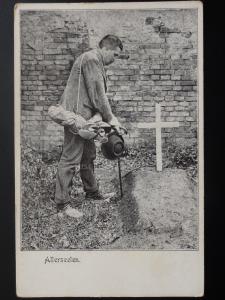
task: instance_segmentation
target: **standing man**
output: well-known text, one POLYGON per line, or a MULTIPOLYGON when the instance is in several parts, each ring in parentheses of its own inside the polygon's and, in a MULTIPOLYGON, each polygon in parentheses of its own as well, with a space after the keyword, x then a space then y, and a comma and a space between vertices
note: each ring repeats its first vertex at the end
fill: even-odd
MULTIPOLYGON (((106 76, 104 66, 113 63, 115 58, 123 48, 122 42, 117 36, 111 35, 107 35, 100 41, 97 49, 86 52, 77 58, 73 66, 65 89, 61 99, 60 104, 67 110, 80 115, 86 120, 93 119, 94 114, 101 115, 102 120, 116 127, 119 131, 120 125, 117 119, 113 114, 108 100, 106 94, 106 76)), ((70 201, 70 193, 72 185, 72 179, 74 175, 76 165, 80 164, 80 174, 87 200, 88 199, 103 200, 104 196, 99 192, 99 188, 94 173, 94 164, 93 162, 96 157, 96 150, 94 140, 85 140, 81 137, 70 132, 68 127, 64 127, 64 143, 63 152, 58 166, 58 170, 56 178, 56 183, 55 200, 58 212, 62 212, 72 217, 78 217, 82 215, 79 211, 73 208, 69 205, 70 201)), ((71 126, 75 125, 71 122, 71 126)))

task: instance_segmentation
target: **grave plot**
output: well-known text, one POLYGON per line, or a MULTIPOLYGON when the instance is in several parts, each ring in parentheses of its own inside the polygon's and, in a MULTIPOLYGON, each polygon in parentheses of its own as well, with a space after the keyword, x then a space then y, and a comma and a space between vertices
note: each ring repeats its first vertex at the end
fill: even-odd
POLYGON ((177 169, 166 169, 161 172, 156 172, 155 170, 146 167, 129 173, 123 180, 124 196, 119 202, 118 209, 120 218, 123 224, 123 230, 124 234, 112 245, 110 245, 111 248, 134 249, 196 249, 198 245, 197 237, 198 235, 198 204, 196 188, 188 177, 185 170, 177 169))

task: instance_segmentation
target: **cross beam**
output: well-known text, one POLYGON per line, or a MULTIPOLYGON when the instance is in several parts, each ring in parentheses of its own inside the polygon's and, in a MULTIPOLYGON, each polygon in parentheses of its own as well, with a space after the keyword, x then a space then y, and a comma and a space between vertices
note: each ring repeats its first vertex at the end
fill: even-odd
POLYGON ((159 103, 156 103, 156 109, 155 107, 156 115, 156 121, 151 123, 147 123, 143 122, 138 123, 137 126, 139 128, 143 128, 156 129, 156 167, 157 171, 162 171, 162 144, 161 129, 164 128, 170 128, 179 127, 179 122, 161 122, 161 107, 159 103))

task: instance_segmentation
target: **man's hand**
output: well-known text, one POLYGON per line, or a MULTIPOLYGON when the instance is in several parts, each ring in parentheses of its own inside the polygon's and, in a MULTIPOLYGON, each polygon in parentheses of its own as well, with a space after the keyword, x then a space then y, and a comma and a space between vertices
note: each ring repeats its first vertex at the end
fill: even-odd
POLYGON ((119 135, 127 134, 127 132, 126 128, 123 127, 115 116, 112 116, 114 117, 110 120, 109 125, 111 125, 111 127, 115 130, 116 130, 119 135))
POLYGON ((124 126, 123 128, 120 124, 120 126, 112 126, 115 131, 120 135, 122 135, 127 134, 127 130, 124 126))

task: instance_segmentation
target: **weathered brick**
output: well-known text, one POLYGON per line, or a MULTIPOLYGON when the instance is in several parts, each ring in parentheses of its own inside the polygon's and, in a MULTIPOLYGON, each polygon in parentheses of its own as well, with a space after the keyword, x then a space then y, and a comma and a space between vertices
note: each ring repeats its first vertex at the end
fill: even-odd
POLYGON ((57 90, 57 86, 49 85, 48 88, 48 90, 57 90))
POLYGON ((135 81, 139 79, 141 77, 138 75, 132 75, 131 77, 130 75, 128 79, 130 80, 134 80, 135 81))
POLYGON ((34 83, 31 81, 27 81, 29 80, 25 81, 24 79, 23 84, 27 86, 28 85, 32 85, 34 83))
POLYGON ((181 86, 173 86, 173 90, 175 91, 179 91, 183 89, 182 88, 181 86))
POLYGON ((166 121, 170 122, 171 120, 171 122, 178 121, 184 121, 185 119, 185 117, 184 116, 180 117, 182 116, 168 116, 170 117, 165 117, 166 121))
POLYGON ((165 95, 165 100, 168 101, 173 101, 174 100, 174 96, 168 96, 170 95, 166 96, 165 95))
POLYGON ((38 86, 38 90, 40 91, 47 90, 47 86, 38 86))
POLYGON ((177 111, 183 111, 184 109, 184 107, 180 106, 176 106, 175 109, 177 111))
POLYGON ((178 81, 180 81, 181 77, 180 75, 172 75, 171 78, 171 80, 178 81))
MULTIPOLYGON (((120 85, 122 86, 118 86, 118 91, 130 91, 132 88, 132 86, 126 85, 128 86, 120 85)), ((135 88, 136 90, 136 87, 135 88)))
POLYGON ((60 75, 60 72, 55 69, 54 66, 47 66, 46 71, 45 69, 45 74, 48 75, 60 75))
POLYGON ((160 78, 162 80, 170 80, 170 75, 161 75, 160 78))
POLYGON ((163 86, 165 85, 159 87, 161 87, 161 90, 166 91, 171 91, 172 87, 173 86, 169 85, 165 86, 167 85, 163 86))
POLYGON ((153 97, 154 100, 158 102, 158 101, 162 101, 166 98, 164 97, 154 96, 156 97, 153 97))
POLYGON ((50 95, 52 96, 48 96, 47 99, 51 101, 58 101, 59 99, 59 97, 58 96, 50 95))
POLYGON ((45 54, 61 54, 61 50, 57 48, 55 48, 55 45, 53 49, 44 49, 43 52, 45 54))
MULTIPOLYGON (((123 28, 123 38, 127 41, 126 46, 130 55, 130 59, 126 61, 116 61, 115 64, 109 66, 107 71, 109 88, 108 95, 114 111, 125 126, 132 123, 134 127, 137 122, 155 122, 155 102, 160 102, 163 120, 179 121, 182 128, 176 130, 176 139, 192 139, 189 128, 196 128, 197 124, 197 56, 195 51, 198 43, 193 37, 184 39, 179 30, 174 34, 174 25, 171 29, 168 25, 158 29, 158 33, 143 29, 143 33, 136 37, 135 30, 132 30, 132 36, 127 28, 123 28), (176 45, 176 39, 180 43, 176 45), (170 115, 175 112, 178 115, 170 115), (185 56, 183 48, 185 48, 185 56)), ((33 26, 33 20, 29 15, 23 19, 26 25, 21 26, 23 32, 29 40, 28 32, 34 34, 40 25, 45 34, 43 46, 40 42, 36 50, 31 48, 26 42, 21 44, 21 100, 23 105, 28 104, 22 107, 22 112, 31 113, 23 115, 23 136, 31 143, 44 149, 63 142, 63 128, 52 121, 47 114, 48 107, 53 103, 57 103, 61 96, 66 84, 73 63, 76 57, 89 47, 89 33, 84 22, 80 20, 70 20, 66 25, 49 32, 49 22, 56 22, 61 18, 60 24, 69 19, 66 13, 62 19, 59 12, 57 15, 52 14, 51 21, 45 18, 39 20, 38 25, 33 26), (30 106, 32 102, 35 106, 30 106)), ((147 130, 139 131, 131 129, 129 133, 129 142, 143 142, 152 138, 155 144, 155 130, 147 130)), ((173 131, 165 129, 162 134, 163 140, 169 142, 173 131)), ((166 13, 161 16, 165 24, 169 20, 166 13)), ((98 35, 94 27, 92 39, 97 39, 98 35)), ((36 21, 43 12, 37 12, 36 21)), ((176 23, 177 19, 172 21, 176 23)))
POLYGON ((154 107, 146 106, 144 106, 143 109, 143 111, 149 111, 149 112, 154 110, 154 107))
POLYGON ((28 104, 22 104, 21 107, 22 110, 28 110, 33 111, 34 109, 34 105, 28 104))
POLYGON ((53 75, 48 75, 47 78, 47 80, 56 80, 57 78, 57 76, 53 75))
MULTIPOLYGON (((23 110, 22 113, 22 115, 27 116, 40 116, 40 111, 30 110, 23 110)), ((33 108, 34 109, 35 109, 35 105, 31 107, 33 108)))
POLYGON ((37 55, 34 57, 38 60, 43 60, 44 58, 44 56, 42 55, 37 55))
MULTIPOLYGON (((55 65, 55 70, 60 70, 58 71, 64 70, 62 71, 66 70, 66 66, 64 65, 55 65)), ((67 71, 67 73, 68 73, 68 72, 67 71)))
POLYGON ((179 103, 180 106, 188 107, 190 105, 186 102, 184 101, 182 101, 180 102, 179 103))
POLYGON ((26 101, 29 100, 28 96, 22 95, 21 98, 22 101, 26 101))
POLYGON ((168 106, 169 107, 165 107, 165 110, 169 112, 172 111, 174 111, 174 107, 168 106))
POLYGON ((34 54, 32 55, 21 55, 21 59, 23 59, 25 61, 30 60, 34 60, 35 59, 35 55, 34 54))
POLYGON ((145 70, 140 70, 140 74, 143 75, 141 74, 145 75, 149 75, 156 74, 155 72, 159 71, 157 70, 147 69, 145 70))
POLYGON ((119 86, 114 86, 116 85, 112 86, 109 86, 108 89, 110 91, 118 91, 119 90, 119 86))
POLYGON ((176 106, 177 104, 177 102, 175 101, 168 101, 167 104, 169 106, 176 106))
POLYGON ((29 95, 29 100, 34 101, 39 99, 39 97, 37 96, 31 95, 30 97, 29 95))
POLYGON ((23 50, 23 52, 25 55, 34 54, 34 49, 32 49, 24 47, 23 50))
POLYGON ((44 70, 44 66, 39 64, 35 66, 35 70, 39 71, 44 70))
POLYGON ((192 91, 193 90, 193 86, 182 86, 182 90, 185 91, 192 91))
POLYGON ((151 77, 150 75, 140 75, 139 79, 145 81, 150 81, 151 77))
POLYGON ((163 81, 162 82, 163 85, 168 85, 169 86, 174 85, 174 81, 169 80, 165 81, 167 80, 163 81))
POLYGON ((187 94, 188 98, 190 96, 191 97, 195 96, 196 98, 196 92, 190 91, 192 92, 188 92, 187 94))
MULTIPOLYGON (((144 81, 139 81, 138 84, 140 86, 145 86, 147 88, 149 87, 147 86, 152 86, 156 83, 152 80, 147 80, 149 81, 146 80, 142 80, 144 81)), ((143 87, 141 87, 143 88, 145 88, 143 87)))
POLYGON ((123 69, 116 69, 113 71, 115 75, 134 75, 135 74, 135 70, 131 69, 133 70, 126 69, 122 70, 123 69))
POLYGON ((34 91, 38 89, 38 86, 37 86, 31 85, 33 86, 29 86, 26 88, 30 91, 34 91))
POLYGON ((22 60, 22 64, 25 65, 29 65, 30 66, 38 64, 37 63, 37 61, 35 60, 22 60))
POLYGON ((189 86, 196 85, 196 81, 191 80, 193 81, 189 80, 190 81, 183 80, 185 81, 181 81, 180 84, 183 85, 187 86, 191 85, 189 86))
POLYGON ((67 60, 56 60, 55 63, 57 65, 66 65, 70 62, 67 60))
POLYGON ((129 86, 134 85, 134 82, 130 81, 118 80, 120 81, 114 81, 115 85, 121 86, 119 85, 125 86, 129 86))
POLYGON ((175 96, 175 98, 174 96, 175 100, 179 101, 183 101, 184 100, 184 96, 175 96))
POLYGON ((119 104, 123 106, 128 106, 133 107, 137 106, 137 102, 132 100, 133 101, 129 100, 124 100, 126 101, 123 100, 122 102, 121 100, 119 104))
POLYGON ((160 78, 160 76, 158 75, 151 75, 151 80, 159 80, 160 78))
MULTIPOLYGON (((28 81, 33 81, 38 80, 38 76, 36 75, 31 75, 27 76, 27 78, 28 81)), ((24 84, 26 84, 25 82, 24 84)))
POLYGON ((162 67, 158 64, 155 64, 151 65, 151 67, 153 70, 157 70, 161 68, 162 67))
POLYGON ((169 70, 165 69, 167 70, 163 69, 160 69, 162 70, 154 70, 154 74, 165 75, 170 75, 174 73, 174 71, 172 70, 167 69, 169 70))
POLYGON ((172 112, 171 111, 170 116, 189 116, 189 112, 181 111, 177 112, 172 112))
POLYGON ((192 117, 186 117, 186 120, 190 122, 194 122, 196 120, 192 117))
POLYGON ((38 78, 40 81, 46 80, 47 78, 47 76, 45 75, 39 75, 38 78))
POLYGON ((142 97, 138 96, 134 96, 133 99, 133 100, 140 101, 142 100, 142 97))

